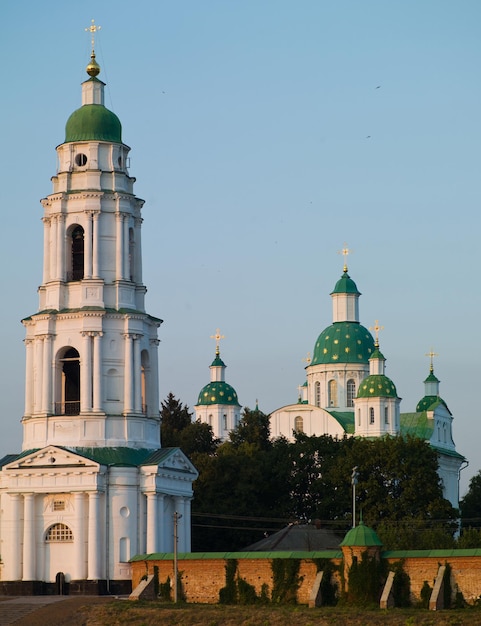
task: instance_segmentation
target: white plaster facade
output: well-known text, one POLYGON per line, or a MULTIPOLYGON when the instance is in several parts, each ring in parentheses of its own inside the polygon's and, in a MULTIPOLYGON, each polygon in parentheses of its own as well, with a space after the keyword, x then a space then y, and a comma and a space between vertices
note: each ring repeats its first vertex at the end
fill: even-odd
POLYGON ((26 374, 22 453, 2 459, 0 477, 0 536, 1 580, 52 583, 60 571, 81 593, 92 582, 101 591, 126 591, 130 582, 129 559, 137 553, 174 551, 174 512, 177 519, 178 551, 190 552, 190 504, 197 471, 179 449, 161 449, 158 375, 157 330, 162 321, 146 313, 144 305, 145 287, 142 282, 141 225, 142 201, 133 194, 133 179, 127 169, 129 147, 121 142, 119 120, 103 106, 103 85, 94 71, 82 86, 82 107, 77 111, 74 132, 72 122, 67 122, 65 143, 57 147, 58 171, 53 180, 53 193, 42 201, 44 236, 43 279, 39 289, 39 311, 23 320, 26 330, 26 374))

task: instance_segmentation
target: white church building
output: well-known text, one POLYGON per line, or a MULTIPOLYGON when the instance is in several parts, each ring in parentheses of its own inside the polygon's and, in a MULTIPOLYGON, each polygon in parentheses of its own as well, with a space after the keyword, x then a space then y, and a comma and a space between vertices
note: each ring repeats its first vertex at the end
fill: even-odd
POLYGON ((129 147, 122 142, 120 119, 104 106, 104 83, 97 78, 100 71, 93 48, 86 81, 82 85, 82 105, 67 120, 64 142, 57 147, 58 170, 53 179, 53 192, 43 200, 43 279, 39 289, 39 310, 23 320, 26 331, 26 375, 22 452, 0 460, 0 593, 44 593, 60 581, 68 583, 70 593, 121 593, 130 590, 130 557, 140 553, 173 552, 175 522, 179 552, 191 551, 190 511, 193 482, 199 474, 179 448, 161 449, 160 436, 157 335, 161 320, 146 313, 144 303, 146 288, 142 283, 141 216, 143 201, 133 194, 134 178, 127 172, 129 147))
POLYGON ((306 381, 300 388, 297 402, 277 409, 270 414, 271 437, 283 436, 292 441, 296 432, 302 432, 309 436, 329 435, 333 437, 355 436, 372 438, 400 434, 423 438, 438 453, 439 475, 442 480, 444 497, 457 509, 459 502, 459 475, 465 460, 456 450, 452 432, 453 417, 446 404, 439 394, 439 381, 434 374, 432 351, 429 375, 424 382, 424 394, 413 413, 400 413, 400 402, 394 382, 385 375, 385 358, 379 348, 379 326, 377 322, 373 328, 375 336, 359 322, 359 301, 360 293, 345 264, 342 276, 337 282, 331 294, 332 302, 333 322, 321 332, 316 341, 312 356, 306 368, 306 381))

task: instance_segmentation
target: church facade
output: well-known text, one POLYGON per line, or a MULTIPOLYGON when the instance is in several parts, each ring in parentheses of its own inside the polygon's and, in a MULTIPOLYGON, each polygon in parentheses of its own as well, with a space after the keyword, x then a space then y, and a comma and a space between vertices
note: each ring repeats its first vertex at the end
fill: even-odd
POLYGON ((144 304, 146 289, 142 281, 141 227, 143 201, 135 196, 128 168, 129 147, 123 143, 120 120, 104 106, 104 83, 97 77, 100 71, 93 49, 82 88, 82 106, 68 118, 64 142, 57 147, 58 170, 53 180, 53 192, 43 200, 43 278, 39 290, 39 310, 25 319, 26 371, 22 452, 0 460, 0 511, 1 578, 3 591, 37 592, 58 579, 68 582, 71 592, 122 592, 130 588, 130 558, 138 553, 173 552, 175 535, 179 552, 190 551, 190 502, 197 471, 179 448, 161 449, 160 437, 157 335, 161 320, 147 313, 144 304))
POLYGON ((385 358, 379 348, 379 324, 374 325, 375 337, 359 321, 359 291, 345 264, 342 276, 337 282, 332 293, 333 323, 321 332, 315 344, 313 354, 306 368, 306 381, 300 388, 297 402, 274 410, 270 416, 271 436, 276 437, 283 436, 292 441, 295 432, 302 432, 309 436, 329 435, 333 437, 355 436, 362 437, 380 437, 388 435, 411 435, 424 439, 438 453, 439 475, 442 481, 444 497, 456 508, 459 503, 459 474, 466 459, 456 451, 452 430, 453 417, 446 403, 439 395, 439 381, 434 373, 432 352, 429 374, 424 382, 425 390, 413 413, 400 413, 401 402, 394 384, 385 374, 385 358))

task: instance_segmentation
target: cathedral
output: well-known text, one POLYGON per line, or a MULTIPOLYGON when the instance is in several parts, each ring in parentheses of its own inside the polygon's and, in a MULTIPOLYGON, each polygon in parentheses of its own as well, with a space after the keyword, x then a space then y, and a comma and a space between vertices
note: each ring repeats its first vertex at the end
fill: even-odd
POLYGON ((157 332, 162 320, 147 313, 144 304, 146 289, 142 281, 141 226, 143 201, 133 194, 134 179, 128 172, 129 147, 123 142, 121 124, 117 116, 104 106, 104 84, 100 79, 92 39, 92 52, 82 90, 82 105, 67 118, 64 142, 57 147, 58 169, 52 179, 54 191, 43 200, 43 278, 39 290, 39 310, 22 320, 26 333, 26 370, 22 452, 0 460, 0 505, 1 593, 44 593, 60 581, 69 585, 69 593, 123 593, 130 589, 130 557, 140 553, 173 552, 175 536, 179 552, 191 551, 190 507, 197 470, 178 448, 161 448, 160 433, 157 332))
MULTIPOLYGON (((459 502, 459 474, 466 459, 456 451, 452 431, 453 417, 446 403, 439 395, 439 381, 434 372, 433 361, 434 353, 430 353, 431 360, 429 373, 424 382, 424 395, 418 403, 414 412, 402 414, 400 410, 401 400, 398 396, 395 384, 385 374, 385 358, 380 350, 379 335, 381 328, 377 321, 373 328, 375 336, 359 322, 359 301, 360 293, 345 264, 342 273, 331 294, 333 317, 333 323, 322 331, 315 342, 313 353, 306 368, 306 380, 299 390, 298 400, 294 403, 274 410, 270 415, 271 437, 285 437, 292 441, 295 432, 302 432, 309 436, 329 435, 335 437, 353 436, 370 438, 401 434, 423 438, 438 453, 439 475, 442 481, 444 496, 457 509, 459 502)), ((207 386, 200 391, 195 417, 212 425, 215 437, 225 440, 235 424, 229 416, 240 409, 235 392, 230 393, 231 403, 207 386)), ((224 382, 225 365, 220 359, 218 346, 216 360, 211 364, 212 381, 218 368, 224 382)))

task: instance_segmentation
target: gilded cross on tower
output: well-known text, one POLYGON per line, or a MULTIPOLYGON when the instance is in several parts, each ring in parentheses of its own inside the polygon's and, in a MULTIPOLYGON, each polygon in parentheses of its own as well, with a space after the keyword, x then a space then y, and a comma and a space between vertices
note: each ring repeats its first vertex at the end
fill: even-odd
POLYGON ((385 328, 384 327, 379 325, 379 321, 375 319, 375 323, 374 326, 368 329, 375 332, 375 346, 379 348, 379 332, 383 330, 385 328))
POLYGON ((344 248, 343 246, 342 250, 338 251, 338 254, 342 254, 344 257, 344 265, 343 270, 346 274, 348 270, 347 263, 347 259, 348 255, 352 253, 354 251, 348 248, 346 243, 344 243, 344 248))
POLYGON ((216 343, 216 355, 220 355, 220 351, 219 347, 220 345, 220 341, 225 338, 225 336, 220 334, 220 330, 218 327, 216 330, 216 334, 209 337, 212 339, 215 339, 216 343))
POLYGON ((430 371, 432 374, 433 370, 433 367, 434 357, 436 357, 440 355, 438 354, 433 351, 433 348, 431 348, 430 352, 426 353, 425 356, 428 356, 430 359, 430 371))
POLYGON ((101 26, 95 25, 94 19, 91 20, 91 25, 85 29, 86 32, 90 32, 91 34, 91 38, 92 52, 94 52, 95 37, 95 33, 101 29, 101 26))
POLYGON ((311 362, 311 355, 309 351, 306 356, 302 360, 307 363, 307 366, 309 366, 311 362))

